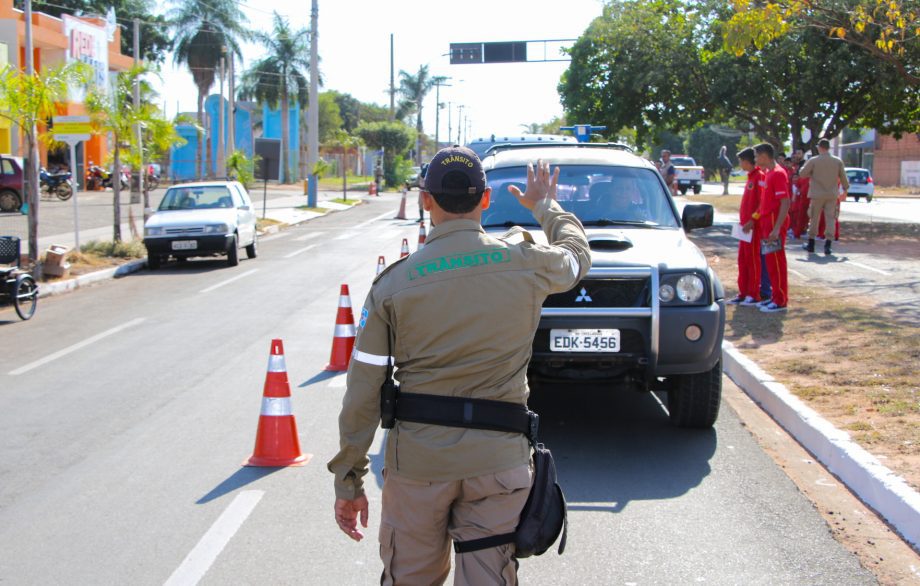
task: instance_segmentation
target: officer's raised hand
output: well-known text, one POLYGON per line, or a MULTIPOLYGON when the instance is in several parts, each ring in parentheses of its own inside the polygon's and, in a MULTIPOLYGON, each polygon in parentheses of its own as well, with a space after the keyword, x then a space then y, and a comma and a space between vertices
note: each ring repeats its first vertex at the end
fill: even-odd
POLYGON ((528 209, 533 210, 536 204, 548 198, 555 200, 559 175, 559 166, 551 174, 549 163, 538 159, 536 170, 532 164, 528 163, 528 174, 526 192, 522 193, 518 187, 511 185, 508 189, 517 199, 519 203, 528 209))

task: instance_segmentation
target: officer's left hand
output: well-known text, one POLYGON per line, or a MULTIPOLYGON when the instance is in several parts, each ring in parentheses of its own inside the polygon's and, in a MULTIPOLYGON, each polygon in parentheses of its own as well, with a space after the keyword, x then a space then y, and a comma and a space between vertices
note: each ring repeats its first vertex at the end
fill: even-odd
POLYGON ((336 499, 334 508, 336 520, 340 529, 353 540, 358 541, 363 540, 364 534, 357 528, 358 517, 360 513, 360 523, 364 528, 368 528, 368 501, 366 496, 362 495, 352 500, 340 499, 336 499))

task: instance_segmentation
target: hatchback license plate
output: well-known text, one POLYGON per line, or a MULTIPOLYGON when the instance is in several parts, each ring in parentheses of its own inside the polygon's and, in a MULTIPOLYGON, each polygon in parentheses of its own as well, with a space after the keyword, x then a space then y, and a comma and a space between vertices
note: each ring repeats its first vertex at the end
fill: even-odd
POLYGON ((193 250, 197 248, 197 240, 182 240, 180 241, 173 241, 171 245, 173 250, 193 250))
POLYGON ((551 329, 549 343, 551 351, 558 352, 615 353, 620 351, 620 331, 616 329, 551 329))

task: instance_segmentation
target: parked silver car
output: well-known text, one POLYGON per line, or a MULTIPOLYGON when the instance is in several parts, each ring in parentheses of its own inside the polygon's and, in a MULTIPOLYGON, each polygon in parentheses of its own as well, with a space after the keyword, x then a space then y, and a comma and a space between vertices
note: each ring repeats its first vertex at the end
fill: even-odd
POLYGON ((152 270, 159 268, 163 262, 173 256, 181 263, 191 257, 226 255, 230 266, 236 266, 239 262, 239 248, 245 247, 248 259, 256 258, 257 251, 256 217, 249 194, 243 185, 237 182, 216 181, 174 185, 167 190, 157 210, 145 223, 144 234, 144 243, 148 253, 148 267, 152 270))

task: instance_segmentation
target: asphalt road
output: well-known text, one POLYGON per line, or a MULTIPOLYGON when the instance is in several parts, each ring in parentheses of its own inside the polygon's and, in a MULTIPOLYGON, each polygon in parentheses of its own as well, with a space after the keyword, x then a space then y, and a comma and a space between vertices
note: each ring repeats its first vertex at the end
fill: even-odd
MULTIPOLYGON (((350 284, 353 305, 359 308, 373 278, 378 254, 394 261, 404 236, 416 247, 417 223, 392 220, 398 200, 385 196, 359 208, 318 219, 262 240, 259 258, 229 269, 219 260, 172 264, 42 302, 33 321, 19 322, 8 308, 0 310, 0 431, 0 582, 12 584, 162 584, 167 583, 238 584, 370 584, 380 576, 377 542, 382 434, 371 449, 374 475, 367 484, 372 511, 368 538, 356 545, 339 532, 332 517, 332 481, 324 465, 337 449, 337 414, 344 391, 344 376, 326 373, 340 284, 350 284), (240 467, 252 450, 271 338, 283 338, 301 446, 314 457, 305 467, 276 470, 240 467)), ((568 551, 521 561, 521 580, 527 584, 873 584, 876 580, 832 537, 824 520, 752 438, 732 410, 724 406, 716 429, 703 432, 672 429, 656 397, 585 386, 539 385, 531 405, 543 414, 543 440, 553 449, 571 508, 568 551)))

